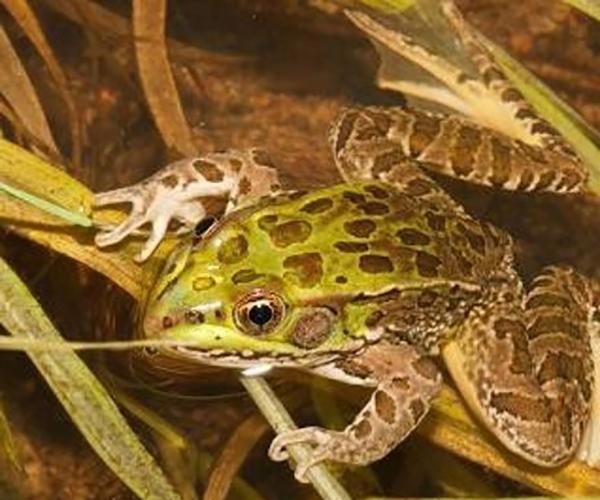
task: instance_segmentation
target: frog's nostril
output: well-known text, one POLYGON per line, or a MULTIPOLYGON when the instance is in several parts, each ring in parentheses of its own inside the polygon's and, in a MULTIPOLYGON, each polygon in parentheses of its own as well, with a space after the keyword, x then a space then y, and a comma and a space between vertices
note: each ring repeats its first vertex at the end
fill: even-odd
POLYGON ((196 324, 200 324, 204 322, 205 321, 205 317, 203 313, 199 311, 191 309, 191 310, 186 311, 184 316, 186 321, 189 323, 196 324))
POLYGON ((173 318, 169 316, 164 316, 162 319, 162 325, 163 329, 167 329, 172 327, 174 324, 173 318))

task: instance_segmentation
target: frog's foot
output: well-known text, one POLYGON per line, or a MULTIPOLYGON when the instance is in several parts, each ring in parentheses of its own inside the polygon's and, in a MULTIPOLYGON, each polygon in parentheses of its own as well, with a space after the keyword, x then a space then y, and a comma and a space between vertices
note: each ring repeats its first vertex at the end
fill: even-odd
POLYGON ((228 198, 227 210, 232 209, 247 198, 271 193, 279 187, 276 171, 271 167, 267 156, 260 150, 252 149, 240 151, 233 150, 220 153, 214 153, 175 162, 167 166, 149 178, 135 185, 97 194, 94 199, 94 207, 116 204, 130 203, 132 207, 129 216, 120 224, 115 227, 101 227, 95 239, 96 244, 100 247, 116 244, 146 224, 151 224, 151 233, 136 260, 143 261, 149 257, 164 237, 172 220, 176 221, 180 224, 179 232, 190 230, 208 214, 203 199, 210 197, 228 198))
POLYGON ((369 463, 373 460, 360 456, 366 454, 362 444, 352 440, 350 436, 342 432, 329 431, 318 427, 307 427, 300 429, 279 434, 273 441, 269 450, 269 457, 275 461, 283 461, 289 459, 287 447, 291 445, 302 444, 310 446, 311 450, 305 459, 297 464, 294 475, 297 480, 304 483, 308 482, 306 475, 311 467, 326 460, 359 465, 369 463))

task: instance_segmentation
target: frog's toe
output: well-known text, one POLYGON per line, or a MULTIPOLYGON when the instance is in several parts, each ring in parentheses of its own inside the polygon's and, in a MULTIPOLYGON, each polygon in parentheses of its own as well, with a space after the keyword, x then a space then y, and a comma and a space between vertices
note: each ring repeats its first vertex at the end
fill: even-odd
POLYGON ((150 236, 144 244, 142 249, 139 254, 135 258, 136 262, 142 262, 149 258, 150 256, 155 250, 166 235, 166 234, 170 218, 168 215, 155 218, 152 222, 152 228, 150 236))
POLYGON ((147 220, 143 213, 133 213, 120 224, 113 228, 99 232, 95 237, 95 242, 98 247, 106 247, 117 243, 123 240, 127 236, 132 233, 148 221, 147 220))
POLYGON ((101 192, 94 195, 92 203, 94 207, 98 207, 115 204, 128 203, 132 203, 140 196, 138 186, 130 186, 109 191, 101 192))
POLYGON ((302 429, 281 433, 273 441, 269 450, 269 457, 275 461, 283 461, 289 459, 288 445, 303 444, 310 446, 311 449, 306 458, 298 463, 296 467, 295 474, 296 479, 301 482, 307 482, 306 475, 307 471, 314 465, 319 463, 329 457, 329 444, 331 437, 331 432, 325 430, 318 427, 307 427, 302 429))

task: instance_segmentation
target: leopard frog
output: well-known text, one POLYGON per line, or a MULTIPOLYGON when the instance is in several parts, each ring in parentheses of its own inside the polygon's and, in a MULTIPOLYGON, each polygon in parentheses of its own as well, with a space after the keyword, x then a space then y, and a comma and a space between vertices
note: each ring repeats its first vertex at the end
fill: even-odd
MULTIPOLYGON (((384 456, 416 427, 442 385, 436 357, 441 357, 469 407, 507 448, 538 465, 559 466, 574 455, 589 417, 594 375, 590 336, 598 294, 597 284, 568 268, 546 267, 526 291, 513 267, 512 241, 507 234, 487 223, 472 218, 426 174, 430 171, 501 189, 560 193, 579 192, 585 185, 587 173, 576 156, 547 122, 538 117, 480 48, 476 58, 484 90, 493 89, 506 111, 520 115, 530 143, 481 126, 466 118, 402 108, 366 108, 345 110, 332 126, 330 136, 333 156, 344 183, 308 192, 281 191, 276 170, 261 150, 227 151, 173 163, 141 184, 97 195, 97 205, 130 201, 134 212, 121 225, 97 236, 98 245, 114 244, 148 221, 153 231, 140 257, 145 259, 159 243, 171 218, 190 228, 206 215, 203 197, 223 196, 229 199, 226 215, 200 238, 191 238, 175 249, 150 296, 142 323, 145 337, 196 341, 197 345, 164 349, 184 362, 244 368, 260 364, 303 370, 325 377, 374 388, 370 400, 343 432, 309 427, 277 435, 269 454, 278 461, 287 458, 287 445, 304 442, 312 446, 311 456, 295 469, 300 479, 311 465, 326 460, 365 465, 384 456)), ((473 35, 451 8, 448 14, 465 38, 473 35)))

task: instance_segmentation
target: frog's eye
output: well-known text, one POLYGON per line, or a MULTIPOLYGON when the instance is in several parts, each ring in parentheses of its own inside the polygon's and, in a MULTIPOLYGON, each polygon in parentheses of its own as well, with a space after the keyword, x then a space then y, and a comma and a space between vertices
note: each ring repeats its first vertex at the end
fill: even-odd
POLYGON ((285 309, 285 305, 282 299, 274 293, 262 290, 255 290, 238 301, 234 310, 234 317, 237 325, 241 330, 250 335, 260 335, 273 330, 280 322, 283 316, 285 309))

